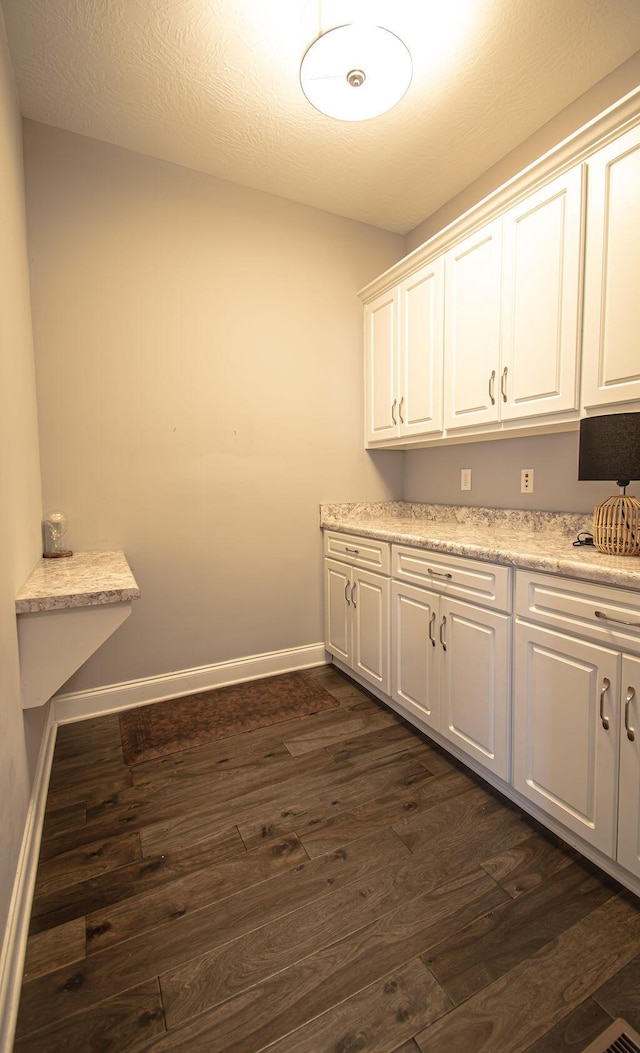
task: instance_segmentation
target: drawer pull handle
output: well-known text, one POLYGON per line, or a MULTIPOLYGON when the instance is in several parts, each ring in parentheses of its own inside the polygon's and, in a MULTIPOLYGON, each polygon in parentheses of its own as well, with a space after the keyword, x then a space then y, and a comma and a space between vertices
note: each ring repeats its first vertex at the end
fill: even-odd
POLYGON ((446 652, 447 648, 446 644, 443 638, 444 629, 446 624, 446 616, 443 616, 442 622, 441 622, 439 634, 440 638, 440 642, 444 651, 446 652))
POLYGON ((395 410, 397 403, 397 399, 394 399, 392 404, 391 411, 392 421, 395 426, 398 422, 395 415, 395 410))
POLYGON ((355 599, 357 583, 355 582, 354 582, 351 588, 351 601, 353 605, 354 609, 358 608, 357 607, 356 601, 355 599))
POLYGON ((624 717, 626 734, 629 741, 633 742, 635 739, 635 729, 629 725, 629 710, 631 702, 636 698, 636 690, 631 686, 628 686, 625 704, 625 713, 624 717))
POLYGON ((439 572, 434 570, 430 568, 427 568, 427 573, 433 576, 449 579, 452 579, 453 576, 452 573, 446 572, 439 572))
POLYGON ((603 612, 596 610, 594 613, 597 618, 613 622, 618 624, 635 628, 640 628, 640 622, 627 621, 622 619, 618 619, 610 616, 603 612))
POLYGON ((433 612, 430 619, 428 633, 430 642, 431 642, 433 647, 437 646, 436 645, 436 640, 432 634, 432 630, 435 624, 436 616, 435 612, 433 612))
POLYGON ((604 714, 604 698, 610 686, 610 680, 606 677, 604 677, 600 694, 600 717, 602 725, 605 731, 609 731, 609 719, 604 714))
POLYGON ((402 396, 400 400, 398 410, 399 420, 401 424, 404 424, 404 420, 402 411, 403 409, 404 400, 404 396, 402 396))
POLYGON ((347 546, 345 546, 345 552, 350 553, 355 555, 359 555, 360 554, 360 550, 356 548, 351 548, 347 546))
POLYGON ((350 605, 349 592, 349 583, 348 581, 345 585, 345 598, 347 605, 350 605))
POLYGON ((495 405, 495 397, 494 392, 496 372, 497 371, 493 370, 490 377, 489 382, 489 395, 492 405, 495 405))
POLYGON ((503 402, 507 403, 506 380, 507 382, 508 367, 505 366, 501 378, 501 391, 503 402))

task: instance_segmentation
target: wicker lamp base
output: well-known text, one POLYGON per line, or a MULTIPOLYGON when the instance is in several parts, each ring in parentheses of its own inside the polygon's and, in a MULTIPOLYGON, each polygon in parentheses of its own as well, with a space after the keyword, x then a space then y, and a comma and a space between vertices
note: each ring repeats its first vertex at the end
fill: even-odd
POLYGON ((614 555, 640 555, 640 502, 632 496, 620 495, 611 497, 594 508, 593 535, 594 545, 603 553, 614 555))

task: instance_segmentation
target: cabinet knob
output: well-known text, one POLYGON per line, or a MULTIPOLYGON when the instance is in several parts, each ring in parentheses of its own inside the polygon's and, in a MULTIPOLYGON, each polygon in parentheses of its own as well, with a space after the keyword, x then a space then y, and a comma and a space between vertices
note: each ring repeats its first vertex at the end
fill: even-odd
POLYGON ((600 694, 600 720, 605 731, 609 731, 609 719, 604 714, 604 698, 610 686, 610 680, 606 677, 604 677, 600 694))
POLYGON ((636 697, 636 692, 633 686, 629 686, 627 689, 627 693, 625 703, 624 719, 626 732, 628 740, 632 742, 635 740, 635 729, 629 724, 629 717, 630 705, 636 697))

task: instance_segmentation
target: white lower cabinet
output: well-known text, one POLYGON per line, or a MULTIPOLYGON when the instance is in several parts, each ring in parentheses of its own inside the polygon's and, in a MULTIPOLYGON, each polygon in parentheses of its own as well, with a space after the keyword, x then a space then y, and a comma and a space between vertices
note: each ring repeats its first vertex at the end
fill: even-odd
POLYGON ((515 631, 515 642, 513 784, 519 792, 605 854, 614 856, 616 834, 619 703, 619 657, 614 651, 541 627, 518 622, 515 631))
POLYGON ((441 688, 441 734, 501 779, 509 779, 510 633, 511 616, 444 598, 441 603, 440 643, 443 648, 441 688))
POLYGON ((499 564, 325 531, 325 645, 339 663, 441 743, 519 803, 559 833, 640 895, 640 595, 635 591, 518 569, 512 598, 512 570, 499 564))
POLYGON ((408 711, 408 715, 414 715, 432 729, 438 730, 440 725, 440 653, 436 640, 437 625, 440 597, 423 589, 393 580, 391 595, 392 625, 392 697, 408 711))
POLYGON ((620 757, 617 861, 640 878, 640 659, 626 655, 622 659, 621 700, 622 708, 620 738, 620 757))
POLYGON ((551 624, 535 624, 518 616, 515 629, 513 720, 513 787, 563 826, 640 878, 640 680, 640 658, 624 652, 622 647, 640 648, 640 613, 633 622, 626 617, 625 605, 638 604, 632 593, 519 571, 516 593, 517 613, 539 618, 551 624))
MULTIPOLYGON (((510 616, 402 581, 393 580, 391 596, 392 624, 392 698, 411 716, 416 717, 486 769, 505 780, 509 777, 510 616)), ((478 566, 477 562, 454 559, 449 563, 438 560, 435 572, 433 554, 393 547, 394 574, 405 572, 410 560, 413 574, 422 560, 425 574, 432 572, 437 587, 446 590, 468 587, 469 574, 478 566)))
MULTIPOLYGON (((390 694, 389 657, 389 602, 390 584, 388 576, 330 558, 324 558, 325 615, 325 648, 364 680, 386 694, 390 694)), ((381 553, 383 565, 388 563, 388 545, 369 541, 359 544, 360 539, 341 535, 340 542, 345 541, 346 555, 350 546, 353 559, 371 562, 375 553, 381 553)), ((330 549, 337 535, 325 535, 325 550, 330 549)))

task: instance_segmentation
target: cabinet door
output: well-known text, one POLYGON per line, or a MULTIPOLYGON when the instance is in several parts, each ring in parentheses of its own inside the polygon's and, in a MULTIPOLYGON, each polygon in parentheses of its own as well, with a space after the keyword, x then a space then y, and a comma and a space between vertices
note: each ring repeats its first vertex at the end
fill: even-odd
POLYGON ((640 266, 640 127, 635 127, 595 154, 588 162, 588 194, 583 343, 583 405, 593 407, 640 399, 640 352, 638 346, 640 327, 640 297, 637 292, 640 266))
POLYGON ((427 725, 437 730, 439 726, 439 686, 438 682, 439 650, 436 637, 437 625, 438 596, 422 589, 392 581, 392 697, 410 713, 415 715, 427 725))
POLYGON ((623 713, 621 725, 618 840, 618 862, 640 878, 640 659, 623 655, 621 684, 623 713))
POLYGON ((324 590, 325 594, 324 613, 324 637, 326 650, 346 663, 351 665, 351 603, 350 599, 351 581, 351 567, 336 561, 324 559, 324 590))
POLYGON ((509 757, 508 752, 510 681, 510 616, 444 598, 441 602, 438 635, 442 666, 440 730, 443 735, 486 768, 505 780, 509 778, 509 757))
POLYGON ((582 209, 584 170, 578 166, 535 193, 505 215, 503 228, 504 254, 502 317, 502 355, 500 373, 501 419, 516 419, 579 409, 578 368, 579 354, 582 209))
POLYGON ((398 436, 397 361, 397 350, 398 340, 397 321, 398 299, 397 289, 392 289, 365 306, 365 442, 374 443, 398 436))
POLYGON ((615 859, 619 729, 619 653, 545 628, 516 621, 513 726, 513 785, 527 798, 585 840, 615 859))
POLYGON ((443 312, 444 304, 444 260, 440 257, 405 280, 399 288, 399 300, 398 304, 400 328, 399 354, 398 411, 400 435, 407 436, 442 432, 443 407, 442 373, 444 354, 443 312))
POLYGON ((390 668, 389 597, 390 586, 389 579, 357 568, 352 568, 352 587, 350 591, 353 625, 351 665, 355 672, 385 693, 389 695, 390 684, 389 666, 390 668))
POLYGON ((445 255, 445 428, 451 429, 478 425, 498 420, 499 404, 501 247, 501 220, 497 220, 466 239, 445 255))

